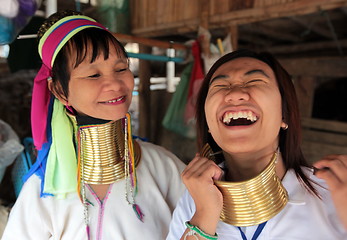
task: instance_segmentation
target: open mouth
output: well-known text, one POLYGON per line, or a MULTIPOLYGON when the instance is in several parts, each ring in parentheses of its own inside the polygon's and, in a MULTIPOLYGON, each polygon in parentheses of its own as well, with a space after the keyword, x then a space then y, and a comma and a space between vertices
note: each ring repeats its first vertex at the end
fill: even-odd
POLYGON ((223 117, 222 120, 223 123, 227 126, 240 126, 251 125, 255 123, 258 119, 258 117, 251 111, 241 111, 237 112, 226 112, 223 117))

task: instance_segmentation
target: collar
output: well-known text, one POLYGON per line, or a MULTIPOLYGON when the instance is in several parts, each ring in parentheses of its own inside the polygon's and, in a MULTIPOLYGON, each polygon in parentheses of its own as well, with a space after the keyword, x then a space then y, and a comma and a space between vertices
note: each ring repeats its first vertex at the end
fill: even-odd
MULTIPOLYGON (((293 169, 288 169, 282 181, 283 186, 284 186, 288 193, 289 198, 288 203, 288 204, 297 205, 306 205, 305 196, 310 193, 307 192, 307 191, 302 185, 298 179, 293 169)), ((308 170, 304 172, 306 172, 310 174, 308 170)))

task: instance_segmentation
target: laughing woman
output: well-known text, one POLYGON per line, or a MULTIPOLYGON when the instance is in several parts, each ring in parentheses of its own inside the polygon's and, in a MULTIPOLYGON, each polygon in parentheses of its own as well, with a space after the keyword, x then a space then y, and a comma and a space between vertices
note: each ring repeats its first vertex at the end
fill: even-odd
POLYGON ((185 166, 176 156, 158 146, 132 139, 130 117, 128 111, 131 101, 135 78, 129 69, 129 61, 123 47, 105 27, 90 18, 71 11, 64 11, 52 15, 42 26, 39 31, 39 50, 43 63, 34 83, 32 106, 32 129, 35 146, 39 149, 37 161, 31 170, 20 194, 12 210, 2 239, 45 240, 51 239, 80 240, 92 239, 103 240, 125 239, 129 240, 142 239, 164 239, 167 234, 173 210, 184 188, 179 175, 185 166))
POLYGON ((188 190, 179 201, 171 223, 168 239, 172 240, 181 239, 236 239, 280 240, 307 239, 347 239, 347 205, 343 203, 347 197, 347 156, 333 155, 315 163, 315 167, 309 166, 302 154, 300 143, 301 130, 298 105, 293 84, 289 75, 271 55, 266 53, 259 54, 246 50, 240 50, 228 54, 219 59, 211 68, 203 82, 197 104, 197 126, 200 151, 183 172, 182 177, 188 190))

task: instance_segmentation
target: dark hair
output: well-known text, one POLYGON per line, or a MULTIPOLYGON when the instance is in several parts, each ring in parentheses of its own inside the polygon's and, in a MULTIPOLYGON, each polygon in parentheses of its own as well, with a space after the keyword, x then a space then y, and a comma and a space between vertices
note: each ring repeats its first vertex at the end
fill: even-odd
MULTIPOLYGON (((97 57, 102 54, 105 60, 109 58, 109 50, 110 46, 116 49, 118 56, 128 59, 128 57, 123 45, 109 32, 103 29, 95 28, 86 28, 75 35, 65 44, 56 56, 52 69, 52 79, 54 83, 59 83, 62 91, 61 96, 66 99, 68 97, 69 93, 68 89, 71 71, 71 62, 74 69, 85 60, 90 51, 92 56, 90 60, 91 63, 95 61, 97 57)), ((43 35, 54 23, 67 16, 78 15, 82 15, 81 13, 69 10, 63 10, 65 11, 58 12, 50 16, 42 25, 38 32, 38 38, 41 38, 43 35)))
POLYGON ((286 130, 280 130, 279 137, 279 146, 282 154, 283 160, 286 170, 290 169, 294 169, 296 175, 304 184, 308 190, 318 196, 317 192, 313 186, 311 181, 300 168, 304 166, 308 167, 309 165, 303 155, 301 148, 301 137, 302 133, 301 128, 299 108, 294 86, 290 76, 287 72, 271 54, 266 52, 257 53, 246 49, 238 50, 225 55, 216 61, 210 69, 204 79, 197 99, 196 112, 198 148, 201 150, 206 143, 210 145, 213 151, 220 151, 221 149, 214 140, 212 136, 208 131, 204 106, 212 76, 219 67, 227 62, 234 60, 238 58, 247 57, 257 59, 267 64, 274 72, 278 85, 279 91, 281 95, 282 105, 282 115, 285 123, 290 127, 286 130))

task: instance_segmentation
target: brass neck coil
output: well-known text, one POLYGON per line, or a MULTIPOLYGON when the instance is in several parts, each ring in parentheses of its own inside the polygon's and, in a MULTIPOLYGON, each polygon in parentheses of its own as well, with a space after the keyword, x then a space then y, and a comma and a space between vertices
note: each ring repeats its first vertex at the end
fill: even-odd
MULTIPOLYGON (((88 126, 80 126, 76 128, 79 141, 78 153, 80 156, 81 166, 79 170, 84 183, 89 184, 110 184, 122 179, 125 177, 125 161, 124 159, 125 137, 122 121, 122 119, 116 121, 112 121, 103 124, 88 126)), ((140 160, 141 154, 140 148, 136 141, 134 141, 135 162, 135 166, 137 166, 140 160)), ((77 122, 73 119, 74 125, 77 122)))
MULTIPOLYGON (((253 178, 248 180, 239 182, 215 181, 215 185, 219 188, 223 196, 223 207, 220 219, 226 223, 236 226, 253 226, 267 221, 279 213, 284 208, 288 201, 288 193, 277 176, 275 170, 275 164, 279 153, 275 152, 272 157, 270 162, 260 174, 253 178)), ((205 146, 201 154, 211 159, 213 153, 210 147, 205 146)))

